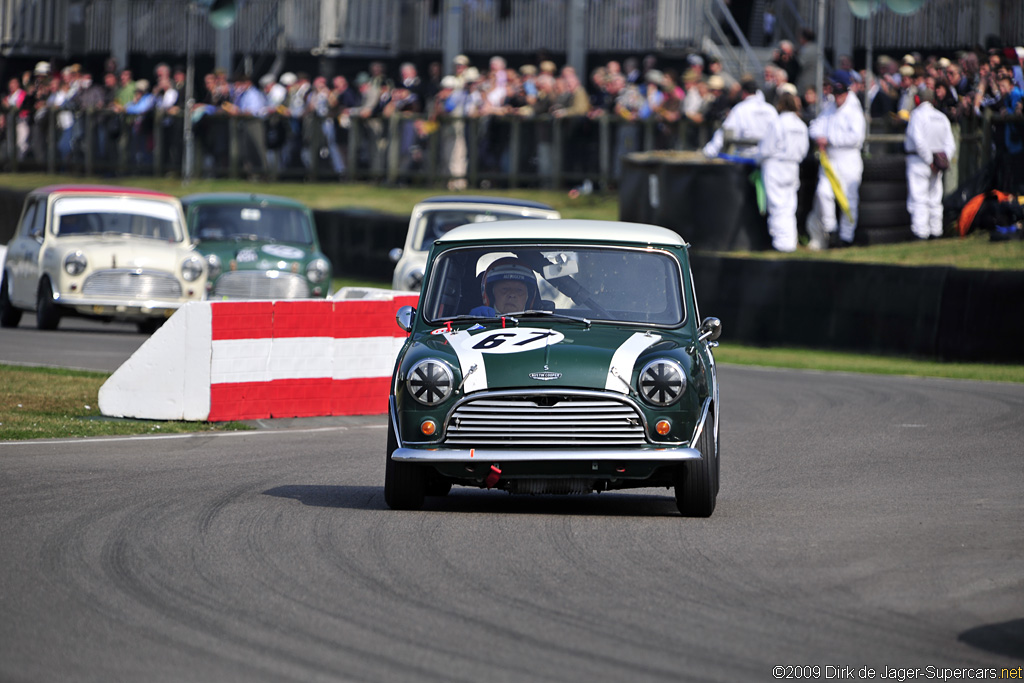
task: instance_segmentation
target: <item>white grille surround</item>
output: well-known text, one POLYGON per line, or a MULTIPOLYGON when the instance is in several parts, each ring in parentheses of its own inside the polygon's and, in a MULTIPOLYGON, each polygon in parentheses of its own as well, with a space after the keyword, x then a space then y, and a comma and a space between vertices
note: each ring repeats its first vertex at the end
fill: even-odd
POLYGON ((128 269, 115 269, 96 272, 88 276, 83 284, 82 296, 110 299, 141 300, 176 300, 181 298, 182 292, 180 283, 174 275, 168 272, 128 269))
POLYGON ((448 416, 442 446, 526 448, 570 448, 633 447, 646 444, 646 422, 641 412, 627 396, 598 391, 554 389, 542 390, 491 391, 473 394, 459 402, 448 416))
POLYGON ((222 273, 215 281, 209 297, 216 299, 302 299, 310 297, 310 290, 307 280, 302 276, 294 273, 271 271, 275 276, 269 276, 267 271, 257 271, 230 271, 222 273))

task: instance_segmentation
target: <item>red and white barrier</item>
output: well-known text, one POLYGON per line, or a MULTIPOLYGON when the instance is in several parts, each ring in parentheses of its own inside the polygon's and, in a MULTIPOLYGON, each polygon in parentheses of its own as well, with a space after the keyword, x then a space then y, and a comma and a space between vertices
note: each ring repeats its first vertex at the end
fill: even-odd
POLYGON ((417 296, 379 292, 357 300, 313 301, 193 302, 179 310, 109 378, 99 391, 99 406, 104 415, 147 419, 228 420, 339 415, 380 414, 386 412, 393 365, 407 334, 394 322, 398 307, 416 304, 417 296))

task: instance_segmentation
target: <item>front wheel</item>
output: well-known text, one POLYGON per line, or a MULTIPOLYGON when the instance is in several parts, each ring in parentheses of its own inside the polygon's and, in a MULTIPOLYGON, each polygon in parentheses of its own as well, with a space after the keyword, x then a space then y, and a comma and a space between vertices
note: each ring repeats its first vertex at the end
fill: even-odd
POLYGON ((675 496, 678 509, 683 516, 692 517, 710 517, 715 508, 719 482, 719 454, 714 431, 714 413, 709 411, 704 427, 696 445, 702 456, 702 460, 685 462, 677 469, 675 488, 675 496))
POLYGON ((22 311, 14 307, 9 298, 7 277, 3 277, 2 282, 0 282, 0 327, 10 328, 17 327, 20 322, 22 315, 22 311))
POLYGON ((389 416, 388 429, 388 443, 387 447, 384 494, 386 503, 390 508, 398 510, 416 510, 421 509, 425 498, 427 485, 427 473, 423 467, 408 463, 393 461, 392 454, 397 448, 397 439, 394 431, 394 427, 389 416))
POLYGON ((41 330, 52 330, 56 329, 60 321, 61 313, 58 306, 54 302, 51 285, 48 279, 44 278, 40 283, 37 295, 36 318, 37 328, 41 330))

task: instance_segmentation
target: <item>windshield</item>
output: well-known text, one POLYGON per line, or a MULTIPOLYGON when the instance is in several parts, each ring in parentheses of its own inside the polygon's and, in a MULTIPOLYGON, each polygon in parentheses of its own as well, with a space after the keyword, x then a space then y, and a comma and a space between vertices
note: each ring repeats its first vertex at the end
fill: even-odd
POLYGON ((510 220, 517 220, 527 218, 535 218, 509 207, 508 211, 488 209, 484 210, 460 209, 444 209, 427 211, 421 215, 417 223, 412 242, 412 248, 417 251, 429 251, 434 241, 452 229, 466 224, 510 220))
POLYGON ((59 237, 74 235, 98 235, 107 234, 136 236, 175 242, 181 241, 183 236, 179 223, 179 214, 174 205, 161 201, 132 198, 92 198, 70 197, 58 199, 54 205, 53 233, 59 237))
POLYGON ((531 246, 516 245, 453 249, 439 254, 432 265, 429 281, 422 297, 424 315, 430 322, 441 322, 459 315, 490 317, 529 311, 581 317, 588 320, 674 326, 686 320, 681 285, 681 269, 676 257, 665 251, 619 247, 531 246))
POLYGON ((193 235, 201 241, 246 239, 309 245, 313 243, 313 234, 307 212, 298 207, 250 206, 234 204, 219 205, 199 205, 190 217, 193 235))

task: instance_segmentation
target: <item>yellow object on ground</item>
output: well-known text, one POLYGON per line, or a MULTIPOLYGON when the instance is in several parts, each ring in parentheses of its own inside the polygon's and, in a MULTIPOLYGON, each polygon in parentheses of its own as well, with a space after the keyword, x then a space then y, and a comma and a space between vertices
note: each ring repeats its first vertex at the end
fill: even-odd
POLYGON ((827 155, 824 151, 818 151, 818 158, 824 172, 829 181, 840 208, 847 217, 852 223, 854 219, 850 210, 848 201, 839 178, 836 174, 827 155))

